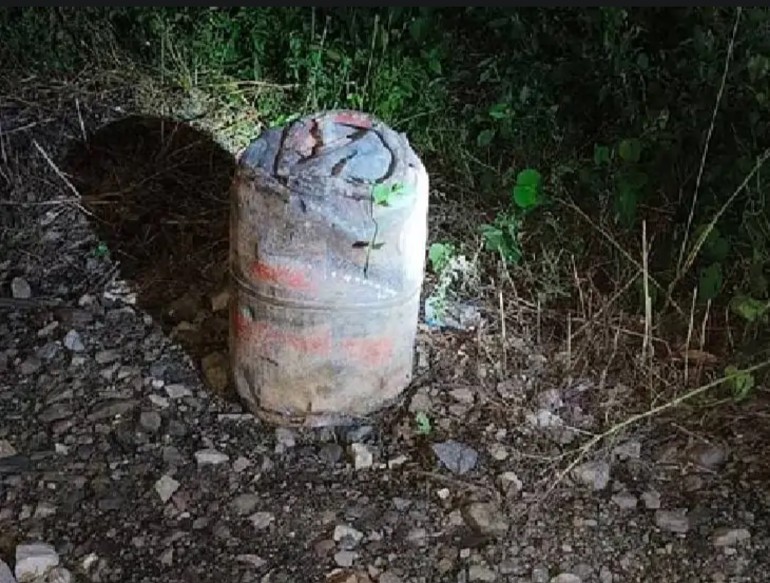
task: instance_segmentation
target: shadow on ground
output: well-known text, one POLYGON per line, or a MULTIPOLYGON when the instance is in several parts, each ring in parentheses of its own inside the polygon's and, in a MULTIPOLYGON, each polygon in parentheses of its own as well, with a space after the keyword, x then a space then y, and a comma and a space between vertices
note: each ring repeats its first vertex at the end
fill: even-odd
POLYGON ((229 210, 228 191, 235 168, 235 159, 208 135, 188 125, 164 118, 133 116, 104 127, 69 153, 65 169, 82 195, 83 206, 92 214, 91 219, 102 242, 98 252, 109 253, 119 266, 121 278, 129 282, 136 293, 137 304, 161 324, 162 328, 186 350, 202 370, 209 385, 218 392, 225 392, 228 319, 221 292, 226 289, 227 275, 229 210))

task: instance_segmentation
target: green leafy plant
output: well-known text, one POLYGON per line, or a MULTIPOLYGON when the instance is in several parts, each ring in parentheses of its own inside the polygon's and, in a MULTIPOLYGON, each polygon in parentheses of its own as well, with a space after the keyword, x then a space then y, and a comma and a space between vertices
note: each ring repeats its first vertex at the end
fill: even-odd
POLYGON ((739 371, 736 366, 730 365, 724 369, 725 379, 725 383, 731 392, 734 400, 739 402, 748 398, 755 386, 755 378, 751 373, 739 371))
POLYGON ((732 298, 730 305, 731 311, 747 322, 767 321, 767 316, 770 309, 770 301, 764 300, 759 300, 745 295, 739 294, 732 298))
POLYGON ((513 200, 517 207, 523 211, 527 212, 541 205, 543 201, 542 198, 542 178, 540 173, 534 169, 524 169, 517 176, 516 182, 512 189, 512 194, 513 200))
POLYGON ((106 257, 109 253, 109 248, 105 242, 99 242, 93 251, 93 256, 100 258, 106 257))
POLYGON ((440 274, 447 265, 456 252, 455 246, 450 243, 445 243, 437 242, 430 245, 428 255, 429 262, 434 273, 440 274))
POLYGON ((415 421, 417 428, 417 433, 421 435, 429 435, 432 430, 432 424, 429 418, 425 412, 420 411, 416 413, 415 417, 415 421))
POLYGON ((382 183, 374 185, 372 192, 372 197, 375 204, 382 206, 394 206, 400 198, 406 197, 413 193, 413 188, 397 182, 392 184, 382 183))
POLYGON ((511 207, 506 211, 499 213, 492 224, 481 225, 481 234, 487 250, 498 253, 507 263, 516 264, 521 260, 522 254, 519 238, 522 218, 538 207, 544 204, 544 198, 542 190, 542 175, 535 169, 527 168, 518 173, 514 184, 511 189, 511 207))
POLYGON ((516 264, 521 260, 522 254, 519 242, 519 219, 514 213, 506 214, 501 213, 496 218, 492 225, 481 225, 481 234, 483 238, 486 250, 498 253, 507 263, 516 264))

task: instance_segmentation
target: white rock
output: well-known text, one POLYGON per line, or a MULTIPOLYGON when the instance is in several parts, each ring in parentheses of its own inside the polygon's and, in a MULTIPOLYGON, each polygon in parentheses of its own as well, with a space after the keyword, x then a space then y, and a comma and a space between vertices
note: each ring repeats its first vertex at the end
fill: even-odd
POLYGON ((88 572, 97 564, 99 560, 98 556, 94 553, 90 553, 84 557, 81 564, 84 571, 88 572))
POLYGON ((59 325, 58 321, 54 320, 39 330, 38 329, 37 336, 41 338, 50 336, 56 329, 59 325))
POLYGON ((40 502, 37 506, 34 513, 34 518, 46 518, 55 515, 57 510, 55 506, 49 503, 45 502, 40 502))
POLYGON ((173 563, 174 547, 165 550, 160 557, 160 563, 166 566, 171 566, 173 563))
POLYGON ((610 477, 610 466, 606 462, 600 461, 590 461, 575 467, 572 473, 574 478, 582 484, 590 487, 596 491, 602 490, 607 487, 610 477))
POLYGON ((233 463, 233 471, 239 473, 243 471, 253 464, 251 461, 243 456, 239 456, 233 463))
POLYGON ((520 492, 524 485, 515 472, 511 471, 507 471, 498 476, 498 482, 502 490, 507 494, 520 492))
POLYGON ((16 583, 16 581, 11 570, 7 564, 0 559, 0 583, 16 583))
POLYGON ((357 552, 346 550, 342 550, 335 553, 334 558, 335 563, 339 566, 347 568, 352 566, 357 558, 359 556, 357 552))
POLYGON ((582 583, 582 579, 576 575, 569 573, 562 573, 551 579, 550 583, 582 583))
POLYGON ((457 401, 464 404, 471 405, 474 403, 474 395, 473 391, 468 388, 462 388, 452 389, 449 393, 452 398, 457 401))
POLYGON ((540 409, 534 413, 527 413, 525 418, 529 424, 537 428, 554 428, 563 426, 564 422, 559 416, 546 409, 540 409))
POLYGON ((149 394, 149 399, 153 405, 159 408, 164 409, 169 407, 169 400, 159 395, 149 394))
POLYGON ((655 523, 660 529, 674 533, 683 534, 689 531, 690 526, 690 522, 684 510, 678 509, 680 510, 657 510, 655 514, 655 523))
POLYGON ((65 336, 63 340, 64 346, 69 350, 73 352, 83 352, 85 348, 79 333, 75 330, 70 330, 65 336))
POLYGON ((14 277, 11 282, 11 288, 12 296, 17 299, 28 299, 32 297, 31 289, 30 285, 24 278, 18 277, 14 277))
POLYGON ((351 453, 353 458, 354 468, 357 470, 369 468, 373 465, 373 455, 369 448, 366 444, 359 443, 355 443, 350 446, 351 453))
POLYGON ((482 534, 501 537, 505 536, 509 529, 510 525, 502 511, 496 504, 490 503, 475 502, 465 506, 462 510, 462 515, 468 525, 482 534))
POLYGON ((628 510, 636 508, 638 500, 634 495, 627 491, 623 491, 616 494, 612 496, 612 500, 620 509, 628 510))
POLYGON ((276 450, 280 452, 282 450, 294 448, 296 445, 296 436, 295 432, 288 428, 280 427, 275 429, 275 436, 277 445, 276 450))
POLYGON ((166 393, 169 398, 170 399, 174 400, 192 396, 192 391, 184 385, 180 384, 171 384, 164 387, 166 393))
POLYGON ((428 412, 432 409, 432 401, 429 395, 423 390, 418 390, 413 396, 409 404, 408 408, 411 413, 428 412))
POLYGON ((243 516, 253 513, 260 501, 260 497, 254 493, 242 493, 234 498, 229 505, 236 514, 243 516))
POLYGON ((180 486, 180 483, 170 476, 164 475, 158 480, 157 480, 154 487, 161 500, 164 504, 168 502, 180 486))
POLYGON ((746 529, 741 528, 737 529, 725 528, 720 528, 715 531, 712 536, 712 543, 718 547, 731 547, 748 540, 751 538, 751 533, 746 529))
POLYGON ((542 409, 555 410, 562 408, 564 405, 560 389, 548 389, 540 393, 537 397, 537 402, 542 409))
POLYGON ((402 583, 402 579, 397 575, 391 571, 386 571, 381 573, 378 580, 378 583, 402 583))
POLYGON ((630 440, 616 446, 612 451, 613 455, 621 461, 629 459, 638 460, 641 454, 641 443, 637 440, 630 440))
POLYGON ((60 559, 54 547, 45 543, 32 543, 17 546, 16 551, 15 577, 19 583, 27 583, 43 576, 59 564, 60 559))
POLYGON ((251 523, 256 530, 262 530, 267 528, 275 521, 275 517, 272 513, 266 512, 256 512, 248 518, 251 523))
POLYGON ((497 581, 497 575, 493 570, 486 566, 474 564, 468 568, 468 581, 473 582, 486 582, 491 583, 497 581))
POLYGON ((488 450, 490 454, 495 460, 500 461, 504 461, 509 457, 509 453, 506 447, 498 443, 494 443, 489 446, 488 450))
POLYGON ((13 456, 17 454, 16 449, 12 446, 10 442, 4 439, 0 441, 0 459, 13 456))
POLYGON ((203 449, 205 450, 200 450, 194 454, 196 461, 199 466, 212 465, 220 465, 229 461, 229 456, 214 449, 203 449))
POLYGON ((256 569, 261 567, 266 564, 266 561, 257 555, 255 554, 242 554, 237 556, 236 555, 236 560, 242 563, 247 564, 256 569))
POLYGON ((333 535, 334 542, 339 542, 346 538, 357 545, 363 538, 363 533, 348 525, 341 524, 336 526, 333 535))
POLYGON ((399 467, 408 461, 408 457, 404 455, 400 455, 387 461, 387 465, 388 469, 393 469, 399 467))
POLYGON ((661 494, 654 490, 650 490, 645 492, 640 496, 646 508, 652 510, 656 510, 660 508, 661 504, 661 494))

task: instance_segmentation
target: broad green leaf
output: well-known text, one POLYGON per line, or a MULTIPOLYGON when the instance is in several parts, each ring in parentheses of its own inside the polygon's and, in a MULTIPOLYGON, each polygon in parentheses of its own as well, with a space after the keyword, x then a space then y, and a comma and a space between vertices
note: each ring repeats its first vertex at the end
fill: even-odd
POLYGON ((397 197, 404 197, 412 193, 413 193, 413 188, 400 183, 395 183, 389 184, 381 183, 373 186, 372 193, 372 197, 375 204, 386 206, 392 205, 397 197))
POLYGON ((639 161, 641 154, 641 144, 639 140, 635 139, 623 139, 620 143, 618 152, 621 159, 627 162, 636 163, 639 161))
POLYGON ((487 129, 480 132, 477 137, 477 145, 480 147, 485 147, 489 145, 495 137, 496 131, 493 129, 487 129))
POLYGON ((648 68, 649 64, 649 58, 646 53, 640 53, 637 57, 637 65, 638 65, 640 69, 645 70, 648 68))
POLYGON ((390 185, 384 184, 376 184, 373 189, 372 194, 375 204, 386 206, 389 204, 391 195, 391 189, 390 185))
POLYGON ((516 205, 523 209, 527 209, 536 206, 539 202, 537 189, 530 186, 520 186, 518 185, 513 187, 513 198, 516 205))
POLYGON ((610 162, 610 150, 608 146, 603 146, 595 145, 594 152, 594 161, 596 165, 609 164, 610 162))
POLYGON ((439 243, 434 243, 430 246, 428 255, 432 268, 435 273, 440 273, 449 261, 454 253, 454 248, 451 244, 439 243))
POLYGON ((530 209, 537 206, 542 202, 540 194, 540 189, 542 178, 539 172, 533 169, 524 169, 517 176, 516 184, 513 188, 513 199, 516 205, 522 209, 530 209))
POLYGON ((524 169, 517 175, 517 179, 516 184, 522 186, 531 186, 537 188, 539 188, 541 184, 542 178, 541 174, 537 170, 533 169, 524 169))
POLYGON ((750 394, 755 384, 754 376, 750 373, 739 371, 734 365, 730 365, 725 368, 724 373, 726 378, 725 382, 730 389, 736 402, 746 399, 750 394))
POLYGON ((504 260, 509 263, 517 263, 521 258, 521 253, 515 233, 514 227, 515 223, 507 222, 500 226, 486 225, 482 226, 482 234, 485 244, 485 248, 489 251, 500 253, 504 260))
POLYGON ((723 281, 723 276, 721 264, 717 263, 713 263, 700 271, 699 277, 698 292, 699 298, 703 301, 712 300, 717 297, 722 287, 723 281))
POLYGON ((489 112, 489 116, 497 120, 501 120, 509 117, 509 106, 505 103, 497 103, 490 108, 489 112))
POLYGON ((738 295, 731 300, 730 307, 733 312, 748 322, 754 322, 763 318, 766 314, 770 306, 770 302, 755 299, 744 295, 738 295))

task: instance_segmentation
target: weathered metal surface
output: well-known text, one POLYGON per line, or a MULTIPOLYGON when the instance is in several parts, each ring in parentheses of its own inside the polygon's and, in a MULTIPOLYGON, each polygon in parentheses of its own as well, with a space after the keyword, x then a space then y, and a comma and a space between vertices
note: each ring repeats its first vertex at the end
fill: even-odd
POLYGON ((241 155, 231 195, 231 269, 235 300, 231 304, 231 347, 232 369, 237 391, 255 414, 277 423, 319 425, 340 423, 372 413, 396 398, 411 381, 413 352, 423 277, 428 201, 428 174, 404 137, 366 114, 350 111, 333 111, 303 118, 284 128, 268 130, 241 155), (397 193, 384 205, 374 203, 374 190, 394 187, 397 193))

